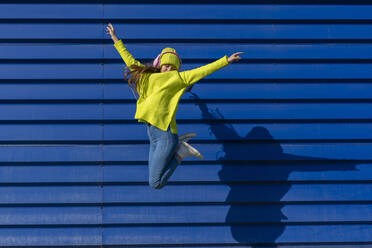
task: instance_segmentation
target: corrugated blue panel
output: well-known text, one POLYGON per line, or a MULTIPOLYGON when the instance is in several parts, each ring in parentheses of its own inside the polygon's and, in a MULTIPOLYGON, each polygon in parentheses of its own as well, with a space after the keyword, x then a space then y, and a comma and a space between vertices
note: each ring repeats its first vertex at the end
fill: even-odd
MULTIPOLYGON (((221 70, 207 77, 207 79, 224 79, 228 78, 235 79, 329 79, 333 78, 340 79, 367 79, 372 77, 371 72, 367 70, 371 66, 368 64, 317 64, 313 63, 311 64, 244 64, 232 65, 221 70)), ((103 78, 107 79, 123 79, 123 72, 124 66, 120 64, 108 64, 104 67, 98 64, 34 64, 30 65, 22 64, 5 64, 0 67, 0 71, 3 75, 3 79, 95 79, 103 78), (56 74, 62 71, 65 73, 56 74)), ((203 64, 185 64, 184 69, 187 70, 200 66, 203 64)))
POLYGON ((5 247, 14 246, 24 247, 27 246, 41 247, 44 246, 48 247, 61 246, 99 246, 102 242, 101 227, 39 227, 37 228, 31 227, 29 228, 2 228, 0 235, 0 245, 5 247))
MULTIPOLYGON (((372 103, 284 103, 232 103, 211 103, 207 105, 209 109, 220 112, 215 115, 209 115, 193 103, 180 103, 177 114, 177 119, 197 120, 206 120, 225 119, 229 120, 244 119, 294 119, 304 120, 323 119, 370 119, 372 115, 372 103)), ((135 113, 135 104, 129 103, 120 103, 104 104, 104 119, 117 119, 124 120, 133 118, 135 113)))
POLYGON ((262 5, 248 4, 250 5, 236 4, 232 5, 226 4, 220 4, 216 5, 210 4, 200 4, 196 5, 186 4, 149 4, 145 5, 127 4, 104 4, 105 18, 116 19, 191 19, 203 20, 205 19, 232 20, 255 20, 268 19, 279 20, 283 19, 306 20, 312 20, 316 19, 327 20, 339 19, 358 20, 367 20, 371 19, 371 6, 356 6, 308 5, 262 5), (358 11, 358 15, 354 14, 358 11))
POLYGON ((51 103, 5 103, 0 105, 0 120, 67 120, 97 120, 102 119, 103 111, 102 106, 98 103, 63 103, 59 104, 51 103))
POLYGON ((55 1, 31 3, 18 0, 19 4, 0 4, 0 174, 0 247, 98 247, 107 246, 124 247, 131 245, 138 247, 277 247, 369 247, 372 241, 371 220, 372 216, 371 95, 371 13, 372 5, 310 4, 275 4, 217 3, 205 4, 149 3, 129 4, 122 1, 101 1, 78 3, 55 1), (148 63, 166 46, 175 47, 184 61, 184 70, 192 69, 237 51, 244 51, 244 59, 209 76, 193 87, 182 99, 177 116, 180 133, 197 132, 198 136, 189 142, 204 154, 204 161, 192 158, 180 165, 162 190, 154 190, 148 186, 148 139, 145 126, 134 121, 135 101, 123 77, 124 64, 105 32, 106 24, 112 21, 120 37, 138 60, 148 63))
POLYGON ((8 83, 0 83, 0 99, 3 100, 74 100, 99 100, 103 99, 103 88, 102 84, 92 82, 92 83, 56 83, 51 82, 39 83, 31 83, 10 82, 8 83))
MULTIPOLYGON (((206 79, 223 79, 227 80, 232 79, 352 79, 368 79, 372 77, 372 72, 368 69, 372 66, 370 64, 350 63, 307 63, 303 64, 289 63, 282 63, 278 64, 268 63, 261 64, 249 63, 242 63, 238 64, 233 64, 218 71, 206 77, 206 79)), ((104 70, 104 77, 107 79, 123 79, 123 70, 124 66, 121 64, 106 64, 104 70)), ((203 65, 205 64, 198 64, 190 63, 183 66, 184 70, 189 70, 203 65)), ((224 56, 222 52, 220 58, 224 56)))
POLYGON ((104 229, 103 243, 112 245, 119 244, 140 244, 144 245, 151 244, 155 245, 174 244, 219 244, 227 246, 234 244, 267 244, 267 242, 291 244, 302 243, 351 242, 369 242, 372 231, 372 225, 364 224, 325 225, 297 225, 281 226, 268 224, 264 226, 258 225, 232 225, 218 226, 214 225, 196 226, 156 226, 156 232, 154 232, 154 226, 144 227, 108 227, 104 229), (275 238, 280 235, 280 238, 275 238))
MULTIPOLYGON (((227 160, 263 161, 270 160, 295 161, 299 160, 301 161, 335 159, 339 159, 368 160, 372 159, 371 148, 371 143, 306 143, 302 144, 294 143, 281 143, 280 145, 273 143, 265 144, 267 143, 251 142, 247 143, 235 142, 237 143, 197 144, 195 146, 204 156, 204 160, 227 160)), ((108 161, 147 161, 148 151, 148 145, 133 145, 104 145, 104 159, 108 161)), ((199 161, 195 158, 190 158, 190 160, 199 161)))
MULTIPOLYGON (((372 35, 369 31, 372 25, 370 24, 279 24, 190 24, 179 23, 171 24, 123 24, 113 22, 118 31, 118 36, 127 39, 160 39, 164 40, 171 39, 194 39, 198 40, 205 39, 286 39, 329 39, 330 41, 334 39, 370 39, 372 35)), ((67 25, 56 26, 69 36, 75 37, 67 31, 67 25)), ((25 33, 20 38, 24 38, 29 36, 34 37, 31 33, 25 33)), ((41 29, 41 27, 33 25, 29 27, 35 30, 41 29)), ((11 24, 6 30, 12 28, 11 24)), ((87 29, 92 26, 86 26, 87 29)), ((54 36, 59 37, 59 35, 54 36)))
POLYGON ((98 141, 102 139, 103 133, 103 126, 100 124, 89 124, 86 123, 82 124, 0 124, 0 138, 1 142, 21 142, 21 141, 35 142, 50 141, 48 142, 73 141, 98 141))
MULTIPOLYGON (((332 99, 369 99, 372 94, 372 84, 368 83, 349 82, 341 83, 329 83, 325 82, 313 83, 284 83, 280 82, 276 83, 274 78, 271 82, 267 83, 259 82, 236 83, 232 82, 228 83, 212 82, 205 83, 201 82, 195 87, 193 88, 192 92, 196 94, 199 99, 218 99, 225 100, 228 95, 230 99, 264 100, 291 99, 321 99, 325 100, 332 99), (329 96, 329 92, 333 92, 333 94, 329 96)), ((132 93, 126 84, 110 83, 112 84, 105 84, 105 99, 117 99, 126 100, 133 99, 133 95, 132 93)), ((185 93, 183 98, 188 100, 197 99, 196 97, 189 93, 185 93)))
POLYGON ((101 208, 96 206, 77 206, 79 207, 71 206, 47 207, 32 206, 24 207, 21 206, 19 207, 0 207, 0 226, 7 226, 34 225, 99 225, 102 221, 101 208))
POLYGON ((294 184, 280 184, 268 183, 266 184, 249 184, 223 185, 214 184, 202 185, 170 185, 162 190, 155 191, 146 185, 105 186, 104 195, 103 199, 105 203, 178 203, 206 203, 210 202, 217 203, 246 203, 267 202, 271 203, 276 202, 309 202, 309 203, 321 201, 331 202, 336 201, 372 201, 372 196, 370 193, 372 189, 372 185, 368 184, 356 183, 344 184, 338 183, 330 184, 324 183, 294 184), (286 192, 285 196, 280 192, 286 192))
POLYGON ((14 19, 18 20, 27 19, 68 19, 99 19, 103 17, 103 6, 100 4, 1 4, 0 14, 1 18, 8 19, 14 19))
MULTIPOLYGON (((199 245, 192 244, 186 245, 188 244, 183 244, 183 247, 204 248, 218 248, 227 246, 228 247, 233 245, 229 244, 223 245, 219 244, 213 244, 215 245, 207 244, 197 244, 199 245)), ((353 242, 353 245, 342 245, 326 243, 317 243, 315 247, 318 248, 354 248, 355 246, 353 242)), ((358 243, 357 247, 360 248, 369 248, 370 246, 371 245, 367 242, 363 243, 358 243)), ((303 245, 296 243, 298 244, 295 244, 296 248, 308 248, 312 246, 308 244, 303 245)), ((280 244, 280 248, 293 248, 294 244, 280 244)), ((244 243, 239 243, 239 247, 247 248, 251 248, 255 246, 253 245, 254 246, 248 244, 244 245, 244 243)), ((146 248, 157 248, 162 247, 159 245, 146 245, 146 248)), ((176 245, 178 244, 170 245, 167 244, 166 247, 169 248, 175 248, 180 247, 176 245)), ((118 247, 123 248, 129 246, 127 245, 114 245, 114 247, 118 247)))
MULTIPOLYGON (((276 83, 250 83, 246 84, 238 83, 219 83, 201 84, 192 91, 201 99, 224 99, 228 96, 232 96, 228 99, 325 99, 369 99, 372 94, 372 84, 355 82, 345 83, 276 83), (329 92, 333 92, 330 96, 329 92)), ((184 99, 193 99, 192 95, 188 94, 184 99)))
POLYGON ((13 64, 4 64, 0 66, 0 74, 2 75, 2 79, 97 79, 102 78, 103 74, 103 66, 99 64, 68 63, 60 63, 56 64, 50 63, 37 63, 33 64, 17 63, 16 64, 12 63, 13 64))
MULTIPOLYGON (((213 110, 218 110, 221 118, 230 119, 311 119, 367 119, 371 117, 372 113, 370 103, 241 103, 237 104, 227 103, 215 103, 207 105, 213 110)), ((179 111, 176 116, 181 119, 196 119, 200 118, 207 119, 216 119, 215 116, 208 116, 194 104, 179 104, 179 111)))
POLYGON ((12 44, 6 43, 4 44, 0 44, 0 48, 2 52, 0 55, 0 59, 31 59, 35 60, 42 59, 51 59, 55 60, 60 59, 101 59, 103 56, 103 49, 102 45, 92 44, 57 44, 53 45, 49 44, 32 44, 24 43, 12 44))
POLYGON ((93 162, 102 161, 102 148, 97 145, 2 145, 0 151, 1 161, 4 162, 71 162, 93 162))
MULTIPOLYGON (((339 44, 331 43, 321 44, 317 43, 289 44, 280 44, 230 43, 226 42, 224 43, 216 43, 211 46, 210 44, 198 43, 182 43, 167 42, 166 45, 174 47, 183 59, 217 59, 224 53, 229 54, 238 51, 245 51, 244 59, 266 59, 270 60, 277 59, 359 59, 371 59, 371 44, 339 44)), ((122 39, 128 50, 134 54, 138 60, 154 58, 163 49, 165 44, 151 43, 126 43, 126 38, 124 35, 122 39)), ((114 59, 119 59, 117 51, 112 48, 113 44, 106 44, 104 47, 104 54, 105 58, 114 59)), ((72 51, 74 46, 64 46, 66 50, 72 51)), ((84 55, 83 51, 89 49, 82 45, 82 54, 84 55)))
POLYGON ((101 186, 2 186, 0 189, 0 205, 17 204, 87 204, 92 203, 96 204, 101 202, 103 194, 101 186))
MULTIPOLYGON (((357 140, 368 140, 372 139, 372 124, 368 123, 334 123, 330 124, 324 123, 276 123, 272 124, 262 123, 234 123, 188 124, 182 123, 177 126, 183 133, 192 132, 196 132, 197 136, 193 138, 190 142, 197 141, 221 141, 228 140, 245 141, 247 142, 261 140, 276 142, 279 140, 357 140)), ((141 124, 104 124, 104 139, 109 141, 148 140, 145 126, 141 124)))
MULTIPOLYGON (((170 180, 170 182, 176 182, 179 184, 186 182, 196 182, 200 183, 207 182, 221 182, 225 183, 234 182, 244 182, 248 183, 253 182, 305 182, 328 181, 368 181, 372 180, 371 164, 353 161, 349 162, 340 161, 332 162, 322 161, 306 162, 294 162, 290 163, 286 162, 281 163, 272 161, 271 163, 247 162, 244 164, 236 164, 227 162, 222 164, 212 165, 201 164, 185 165, 179 166, 170 180)), ((122 164, 120 165, 106 165, 104 168, 104 181, 106 182, 123 183, 121 184, 136 182, 147 183, 148 179, 148 165, 122 164)))
POLYGON ((104 208, 104 223, 111 224, 141 224, 190 223, 196 224, 207 223, 229 224, 236 223, 284 223, 291 224, 300 222, 305 223, 320 222, 325 223, 330 222, 361 221, 368 221, 372 218, 370 205, 366 204, 341 205, 335 204, 303 205, 305 204, 268 204, 246 205, 241 204, 239 205, 200 205, 150 206, 109 206, 104 208), (286 218, 281 219, 279 214, 281 210, 286 218))
MULTIPOLYGON (((216 59, 220 57, 223 52, 228 54, 240 49, 245 52, 246 59, 367 59, 371 58, 370 50, 372 45, 366 44, 275 44, 249 44, 239 43, 215 44, 211 46, 207 44, 199 43, 166 43, 170 46, 175 47, 183 59, 216 59)), ((0 59, 99 59, 103 57, 110 59, 120 59, 112 44, 99 45, 93 44, 58 44, 54 45, 46 44, 41 45, 37 44, 26 44, 28 43, 12 44, 6 43, 0 45, 1 50, 0 59)), ((126 46, 140 60, 145 59, 147 60, 155 57, 162 49, 164 45, 156 43, 148 43, 144 44, 136 43, 127 43, 126 46)), ((125 43, 125 36, 123 40, 125 43)))
POLYGON ((306 20, 312 20, 316 19, 327 20, 339 19, 356 20, 367 20, 371 19, 371 6, 366 6, 360 7, 354 6, 310 5, 311 6, 295 5, 286 5, 282 6, 266 5, 220 4, 216 5, 210 4, 187 5, 183 4, 148 4, 144 5, 136 4, 47 4, 2 4, 0 13, 3 18, 12 19, 99 19, 103 17, 111 19, 147 19, 151 20, 156 19, 194 19, 198 20, 202 19, 255 20, 266 19, 279 20, 283 19, 306 20), (356 10, 359 15, 354 15, 356 10))
MULTIPOLYGON (((231 244, 227 244, 223 245, 219 244, 196 244, 198 245, 192 244, 183 244, 183 247, 194 248, 218 248, 228 246, 226 247, 232 246, 231 244)), ((315 247, 318 248, 353 248, 355 247, 354 243, 353 245, 342 245, 326 243, 317 243, 315 247)), ((367 241, 364 243, 358 243, 357 247, 360 248, 369 248, 370 246, 367 241)), ((312 246, 308 244, 302 245, 304 244, 297 244, 299 243, 295 244, 296 248, 307 248, 312 246)), ((253 245, 254 246, 248 244, 240 243, 239 242, 239 247, 247 248, 251 248, 255 246, 253 245)), ((280 248, 293 248, 294 244, 280 244, 280 248)), ((146 248, 158 248, 162 246, 158 244, 159 245, 146 245, 146 248)), ((127 245, 115 245, 109 246, 109 245, 106 247, 118 247, 123 248, 129 246, 127 245)), ((166 247, 169 248, 175 248, 180 247, 176 245, 178 244, 171 245, 167 244, 166 247)))
POLYGON ((3 31, 0 35, 0 39, 10 40, 19 39, 61 39, 65 40, 72 39, 101 39, 104 37, 103 24, 89 23, 84 24, 76 23, 67 24, 61 23, 9 23, 5 24, 0 22, 0 27, 3 31))
POLYGON ((20 183, 46 183, 65 183, 69 184, 74 183, 98 183, 102 182, 103 168, 99 165, 76 165, 72 164, 66 165, 28 165, 27 164, 14 166, 15 165, 4 165, 0 166, 0 182, 5 184, 20 183))

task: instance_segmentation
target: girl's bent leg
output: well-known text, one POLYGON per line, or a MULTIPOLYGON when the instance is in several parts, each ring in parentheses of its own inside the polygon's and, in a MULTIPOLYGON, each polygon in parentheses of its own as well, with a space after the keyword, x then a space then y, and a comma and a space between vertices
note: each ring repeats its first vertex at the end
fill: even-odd
POLYGON ((178 135, 172 134, 169 128, 167 132, 161 130, 154 126, 150 126, 148 130, 149 131, 150 145, 149 170, 149 184, 152 188, 159 189, 163 187, 168 181, 170 177, 180 163, 175 154, 178 144, 178 135))

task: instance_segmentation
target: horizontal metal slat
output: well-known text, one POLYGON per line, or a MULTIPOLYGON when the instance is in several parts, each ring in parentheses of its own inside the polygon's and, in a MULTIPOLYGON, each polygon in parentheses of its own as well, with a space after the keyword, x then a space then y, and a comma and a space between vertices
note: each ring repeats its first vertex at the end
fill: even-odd
MULTIPOLYGON (((260 119, 264 120, 271 119, 277 119, 281 120, 285 119, 296 120, 333 119, 345 119, 349 120, 356 119, 370 119, 372 116, 371 103, 235 103, 208 103, 204 105, 193 103, 180 103, 177 111, 176 120, 193 120, 197 121, 206 120, 221 120, 225 119, 230 120, 245 119, 250 120, 260 119)), ((136 111, 136 107, 134 103, 106 103, 104 106, 104 119, 117 120, 129 120, 133 118, 136 111)))
MULTIPOLYGON (((258 59, 273 60, 302 59, 300 60, 313 59, 317 59, 321 60, 326 59, 340 60, 351 59, 355 60, 362 59, 372 59, 371 53, 372 47, 370 44, 319 44, 315 43, 311 44, 275 44, 233 43, 214 43, 213 45, 202 43, 164 43, 160 41, 159 43, 127 43, 126 38, 122 36, 122 40, 129 51, 139 60, 147 60, 154 59, 165 46, 174 47, 182 59, 194 60, 197 59, 212 60, 217 59, 226 54, 231 54, 237 51, 243 51, 246 53, 241 57, 251 60, 258 59)), ((1 43, 0 48, 1 51, 0 56, 0 60, 32 60, 36 62, 39 60, 72 60, 70 61, 79 60, 121 59, 118 53, 112 43, 106 44, 72 44, 66 43, 62 44, 58 43, 52 44, 6 43, 1 43)))
MULTIPOLYGON (((291 141, 315 140, 320 142, 323 140, 343 141, 348 140, 354 141, 367 140, 372 140, 372 123, 291 123, 232 123, 221 123, 184 123, 178 124, 179 135, 190 132, 194 132, 198 134, 190 142, 223 142, 227 140, 246 141, 244 142, 255 141, 278 142, 282 140, 291 141)), ((145 124, 140 123, 136 124, 120 123, 106 123, 104 126, 104 140, 109 141, 128 142, 135 141, 146 141, 149 139, 145 124)), ((0 127, 0 138, 2 133, 0 127)))
POLYGON ((319 19, 324 20, 340 19, 355 20, 368 20, 372 18, 371 13, 372 6, 362 6, 354 5, 347 6, 333 5, 318 5, 314 4, 305 6, 301 5, 270 5, 248 4, 207 4, 200 4, 196 5, 186 4, 145 4, 141 5, 133 4, 104 4, 105 18, 121 20, 140 19, 188 19, 186 20, 200 19, 204 20, 209 19, 214 19, 223 20, 227 19, 240 20, 255 20, 268 19, 279 20, 284 19, 307 20, 315 20, 319 19), (353 14, 358 11, 358 15, 353 14))
MULTIPOLYGON (((182 59, 217 59, 226 54, 231 54, 238 51, 246 52, 241 58, 248 59, 274 59, 278 60, 283 59, 358 59, 371 59, 371 44, 357 44, 347 43, 337 44, 331 43, 321 44, 317 43, 289 44, 272 44, 242 43, 213 43, 213 40, 209 43, 180 43, 171 42, 147 43, 143 44, 139 43, 128 43, 125 35, 121 37, 124 44, 127 48, 138 60, 155 58, 165 46, 169 46, 175 48, 182 59)), ((118 53, 111 43, 104 45, 104 55, 106 59, 121 59, 118 53)))
MULTIPOLYGON (((226 40, 232 39, 236 40, 259 39, 325 39, 329 40, 342 39, 372 39, 370 31, 372 24, 222 24, 218 23, 208 24, 189 24, 185 23, 165 24, 141 24, 125 24, 112 22, 115 26, 119 38, 128 39, 174 39, 201 40, 206 39, 211 40, 215 39, 226 40)), ((14 40, 25 39, 60 39, 64 40, 73 39, 78 39, 82 41, 92 39, 111 39, 104 33, 104 25, 99 23, 85 23, 87 24, 75 23, 16 23, 6 24, 0 23, 0 29, 4 31, 0 35, 0 39, 14 40)))
POLYGON ((371 6, 364 6, 352 5, 348 6, 332 5, 319 5, 313 4, 309 6, 297 5, 281 5, 275 6, 271 5, 249 4, 200 4, 196 5, 180 4, 114 4, 107 3, 103 4, 18 4, 1 4, 1 15, 3 19, 13 19, 17 20, 28 19, 80 19, 84 20, 89 19, 95 19, 99 20, 103 18, 122 20, 141 19, 192 19, 205 20, 212 19, 225 20, 223 19, 244 20, 259 20, 263 19, 280 20, 284 19, 303 20, 331 20, 335 19, 358 20, 369 20, 372 18, 371 14, 371 6), (356 11, 359 15, 353 15, 356 11))
POLYGON ((81 225, 99 225, 102 221, 102 212, 100 206, 61 206, 57 207, 45 206, 41 207, 41 206, 16 207, 0 207, 0 227, 5 226, 30 225, 31 228, 33 224, 34 225, 81 225))
POLYGON ((370 236, 372 229, 371 225, 356 224, 358 225, 308 225, 310 226, 298 225, 285 226, 271 225, 264 226, 256 225, 235 225, 217 226, 213 225, 205 226, 174 226, 156 227, 155 232, 153 226, 147 227, 106 227, 104 230, 103 243, 107 245, 135 245, 144 245, 187 244, 199 245, 201 246, 209 244, 231 245, 246 244, 265 244, 273 245, 282 243, 287 244, 298 245, 302 244, 327 243, 333 242, 339 244, 357 242, 370 242, 370 236))
MULTIPOLYGON (((182 98, 183 100, 198 99, 206 100, 210 99, 217 100, 245 100, 249 101, 260 100, 289 100, 294 101, 299 100, 336 100, 340 101, 344 100, 353 100, 355 101, 365 99, 372 99, 372 83, 347 82, 331 83, 324 82, 310 83, 302 82, 294 83, 276 82, 274 78, 271 82, 257 82, 237 83, 226 79, 221 82, 204 82, 196 83, 191 92, 194 94, 186 93, 182 98)), ((133 94, 128 86, 127 82, 123 80, 122 83, 105 83, 104 88, 105 99, 122 100, 135 100, 133 94)))
POLYGON ((102 201, 103 190, 99 185, 96 186, 2 186, 0 189, 0 205, 17 204, 90 204, 94 203, 96 204, 102 201))
POLYGON ((160 190, 153 189, 147 185, 138 185, 114 186, 108 185, 104 186, 104 203, 127 203, 132 203, 193 203, 197 202, 204 203, 264 203, 304 202, 302 203, 345 201, 351 202, 372 201, 372 184, 363 184, 359 183, 349 184, 344 184, 340 183, 334 184, 325 184, 317 183, 315 184, 289 184, 285 185, 279 184, 270 184, 248 185, 241 184, 225 185, 168 185, 160 190))
MULTIPOLYGON (((334 160, 368 160, 372 159, 371 150, 371 143, 293 143, 288 142, 284 143, 269 143, 253 142, 247 143, 233 142, 235 143, 199 144, 194 145, 204 156, 204 160, 211 161, 220 160, 225 162, 238 160, 251 161, 291 161, 334 160)), ((143 162, 148 160, 149 148, 148 144, 130 144, 126 145, 106 145, 103 147, 104 151, 104 161, 124 161, 128 162, 139 161, 143 162)), ((199 161, 199 159, 193 158, 187 158, 187 160, 194 161, 199 161)))
POLYGON ((27 184, 31 186, 34 184, 45 184, 45 185, 58 183, 59 184, 98 184, 103 182, 103 168, 99 165, 76 165, 72 164, 66 165, 37 165, 33 164, 26 165, 0 165, 0 184, 5 184, 9 185, 14 184, 27 184))
POLYGON ((46 141, 50 143, 56 142, 67 141, 65 142, 73 141, 97 141, 102 139, 103 133, 103 128, 101 124, 61 124, 56 123, 52 124, 0 124, 0 141, 3 143, 10 142, 8 143, 17 142, 44 142, 46 141))
POLYGON ((5 103, 0 105, 0 120, 16 120, 20 121, 35 120, 98 120, 102 119, 103 111, 103 107, 98 103, 79 103, 71 104, 39 103, 22 103, 16 104, 9 103, 5 103))
POLYGON ((44 20, 53 19, 101 19, 103 16, 103 8, 102 4, 65 4, 67 3, 61 4, 35 4, 20 3, 16 4, 0 4, 0 13, 1 19, 11 19, 15 20, 30 19, 46 19, 44 20))
MULTIPOLYGON (((240 164, 226 163, 222 162, 210 165, 202 164, 194 164, 190 165, 184 164, 179 165, 169 180, 170 183, 184 184, 213 183, 219 184, 240 183, 252 184, 257 183, 263 184, 272 182, 283 183, 301 182, 305 183, 310 182, 336 182, 340 181, 347 182, 367 182, 372 181, 371 168, 371 164, 366 162, 345 162, 341 161, 337 162, 315 161, 309 161, 305 162, 287 162, 277 163, 273 162, 269 163, 248 162, 240 164)), ((127 184, 139 183, 148 184, 148 179, 149 169, 147 164, 145 165, 121 164, 123 165, 105 165, 103 169, 105 183, 127 184)))
POLYGON ((19 163, 26 162, 42 162, 46 163, 61 162, 93 162, 102 161, 103 156, 103 152, 102 148, 98 145, 2 145, 0 150, 1 162, 4 163, 15 162, 19 163))
POLYGON ((102 243, 102 231, 100 227, 67 227, 63 228, 59 227, 55 227, 39 228, 32 227, 28 228, 2 228, 0 235, 0 246, 18 246, 22 247, 29 246, 40 247, 44 246, 51 247, 55 246, 59 247, 64 246, 100 246, 102 243))
MULTIPOLYGON (((229 81, 231 79, 283 79, 340 79, 347 79, 351 81, 354 79, 372 79, 372 74, 370 69, 371 65, 367 63, 307 63, 303 64, 299 63, 234 63, 223 68, 205 77, 207 79, 216 79, 229 81)), ((104 69, 104 79, 123 79, 125 63, 120 63, 116 64, 105 64, 104 69)), ((191 70, 207 64, 209 63, 200 64, 192 63, 183 64, 183 71, 191 70)))
POLYGON ((367 204, 362 205, 358 204, 353 205, 341 204, 301 205, 297 204, 266 204, 264 205, 259 204, 255 205, 195 205, 157 206, 104 206, 104 218, 103 223, 108 224, 138 225, 145 224, 167 224, 181 223, 200 224, 215 223, 224 225, 235 223, 253 223, 257 224, 280 223, 286 223, 291 224, 301 222, 305 224, 317 222, 323 223, 330 222, 369 222, 371 219, 371 206, 367 204))

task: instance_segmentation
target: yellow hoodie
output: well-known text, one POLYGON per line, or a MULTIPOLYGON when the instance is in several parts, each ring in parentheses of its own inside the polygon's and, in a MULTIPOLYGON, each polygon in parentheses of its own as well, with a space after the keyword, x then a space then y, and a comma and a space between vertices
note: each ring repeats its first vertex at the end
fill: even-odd
MULTIPOLYGON (((201 79, 222 68, 228 64, 227 55, 209 64, 195 69, 179 72, 174 70, 172 71, 160 73, 145 73, 141 75, 140 82, 141 88, 137 88, 140 97, 137 101, 137 107, 135 117, 140 122, 150 123, 151 125, 155 126, 164 131, 167 131, 169 124, 172 134, 178 134, 175 116, 177 111, 179 101, 187 87, 195 83, 201 79)), ((140 62, 136 60, 126 48, 121 40, 114 44, 115 47, 128 67, 134 65, 143 66, 140 62)))

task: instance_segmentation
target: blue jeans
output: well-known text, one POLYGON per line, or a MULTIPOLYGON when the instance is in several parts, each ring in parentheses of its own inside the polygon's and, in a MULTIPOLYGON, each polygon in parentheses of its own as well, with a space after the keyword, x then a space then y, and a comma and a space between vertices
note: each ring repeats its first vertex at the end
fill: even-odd
POLYGON ((178 135, 171 133, 170 128, 166 131, 164 131, 152 125, 147 125, 147 133, 149 137, 150 142, 149 159, 149 184, 152 188, 156 189, 160 189, 164 187, 168 180, 175 170, 180 163, 178 159, 176 158, 175 153, 178 143, 178 135))

